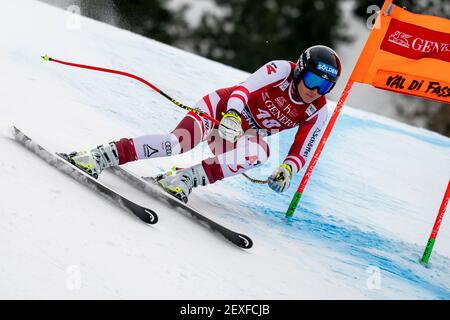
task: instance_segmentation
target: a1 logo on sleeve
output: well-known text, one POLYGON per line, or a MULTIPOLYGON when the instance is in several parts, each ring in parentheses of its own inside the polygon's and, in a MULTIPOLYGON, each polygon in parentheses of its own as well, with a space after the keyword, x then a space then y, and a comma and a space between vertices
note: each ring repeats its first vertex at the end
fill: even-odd
POLYGON ((277 66, 273 63, 269 64, 267 64, 266 67, 268 75, 273 74, 271 73, 275 73, 277 72, 276 68, 277 70, 277 66))

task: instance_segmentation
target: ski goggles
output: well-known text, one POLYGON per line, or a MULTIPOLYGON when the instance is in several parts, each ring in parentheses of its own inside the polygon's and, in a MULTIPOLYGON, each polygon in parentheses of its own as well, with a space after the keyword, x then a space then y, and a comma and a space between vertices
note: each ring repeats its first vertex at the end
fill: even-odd
POLYGON ((311 90, 318 89, 319 94, 324 95, 331 91, 335 84, 335 83, 325 79, 321 77, 310 71, 306 72, 302 80, 307 88, 311 90))

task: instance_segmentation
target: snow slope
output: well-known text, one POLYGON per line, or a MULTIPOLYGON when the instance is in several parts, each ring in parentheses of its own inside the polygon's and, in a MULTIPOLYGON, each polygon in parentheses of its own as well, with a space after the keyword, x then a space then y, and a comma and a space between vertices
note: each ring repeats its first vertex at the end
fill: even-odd
MULTIPOLYGON (((301 177, 296 177, 289 192, 281 195, 237 177, 196 190, 191 199, 193 205, 218 222, 252 237, 255 244, 250 251, 238 249, 196 223, 106 173, 100 179, 135 200, 157 210, 161 221, 151 228, 48 165, 14 141, 10 130, 12 123, 52 150, 65 151, 87 148, 119 138, 171 130, 185 114, 163 98, 131 79, 70 68, 42 61, 39 56, 46 53, 57 58, 129 71, 144 77, 184 103, 192 104, 203 95, 217 88, 232 85, 245 79, 246 73, 104 24, 81 17, 79 28, 75 28, 64 11, 30 0, 3 3, 0 19, 3 40, 0 44, 0 169, 0 298, 125 299, 303 299, 450 299, 450 223, 445 216, 429 268, 417 264, 432 227, 450 174, 450 138, 346 107, 313 175, 294 219, 289 224, 282 218, 301 177)), ((175 164, 181 166, 195 163, 209 154, 207 148, 201 146, 188 154, 168 159, 159 159, 128 164, 127 168, 138 174, 155 174, 175 164)), ((271 160, 250 175, 265 178, 286 154, 295 130, 271 138, 271 160)))

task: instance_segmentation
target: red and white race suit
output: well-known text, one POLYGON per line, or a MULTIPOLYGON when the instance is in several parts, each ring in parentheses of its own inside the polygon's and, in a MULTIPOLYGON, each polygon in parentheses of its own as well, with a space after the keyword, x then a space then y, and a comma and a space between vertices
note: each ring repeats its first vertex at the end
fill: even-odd
POLYGON ((220 138, 217 131, 217 126, 210 121, 194 113, 188 113, 171 133, 160 135, 153 134, 129 139, 122 139, 116 143, 119 156, 119 165, 134 160, 169 156, 179 154, 190 150, 203 141, 207 141, 212 151, 215 156, 202 162, 204 168, 211 183, 233 175, 240 174, 252 168, 262 165, 269 158, 269 146, 264 140, 265 136, 271 135, 287 129, 298 127, 297 133, 284 162, 292 167, 294 175, 302 169, 327 118, 326 98, 322 96, 310 104, 303 103, 293 83, 293 72, 296 65, 290 61, 278 60, 269 62, 252 74, 242 83, 232 87, 220 89, 203 97, 195 106, 212 117, 220 121, 224 113, 231 108, 240 112, 245 133, 236 143, 230 143, 220 138))

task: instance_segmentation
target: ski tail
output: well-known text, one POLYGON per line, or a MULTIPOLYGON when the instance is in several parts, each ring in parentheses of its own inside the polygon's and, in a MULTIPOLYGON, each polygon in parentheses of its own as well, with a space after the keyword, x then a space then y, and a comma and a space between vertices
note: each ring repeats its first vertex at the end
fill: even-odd
POLYGON ((70 163, 67 159, 63 158, 56 154, 50 152, 34 141, 15 126, 13 127, 14 138, 25 147, 37 155, 42 159, 59 170, 65 173, 84 185, 89 186, 91 190, 95 190, 105 196, 113 202, 117 203, 120 207, 125 208, 133 213, 137 217, 147 224, 154 224, 158 222, 158 215, 152 210, 139 205, 120 194, 98 181, 82 170, 70 163))

